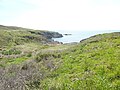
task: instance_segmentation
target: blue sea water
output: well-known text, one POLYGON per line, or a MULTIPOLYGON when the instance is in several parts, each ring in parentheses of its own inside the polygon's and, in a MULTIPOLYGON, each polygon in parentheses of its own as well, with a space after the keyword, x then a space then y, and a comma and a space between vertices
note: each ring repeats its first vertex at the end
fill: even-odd
MULTIPOLYGON (((88 38, 94 35, 98 34, 107 33, 116 32, 120 32, 120 30, 103 30, 105 31, 101 30, 103 31, 78 31, 72 32, 60 31, 60 33, 64 35, 63 36, 62 38, 54 38, 54 41, 57 41, 65 43, 78 42, 79 42, 83 39, 88 38), (71 35, 67 35, 67 36, 63 34, 73 34, 71 35)), ((59 32, 59 31, 58 30, 58 32, 59 32)))

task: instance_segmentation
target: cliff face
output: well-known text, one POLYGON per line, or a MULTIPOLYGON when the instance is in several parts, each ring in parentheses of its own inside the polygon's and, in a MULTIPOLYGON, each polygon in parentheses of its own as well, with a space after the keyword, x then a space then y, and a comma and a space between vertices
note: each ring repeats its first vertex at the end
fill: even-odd
POLYGON ((59 32, 41 32, 41 36, 42 35, 49 39, 55 38, 59 38, 63 37, 62 34, 57 33, 59 32))

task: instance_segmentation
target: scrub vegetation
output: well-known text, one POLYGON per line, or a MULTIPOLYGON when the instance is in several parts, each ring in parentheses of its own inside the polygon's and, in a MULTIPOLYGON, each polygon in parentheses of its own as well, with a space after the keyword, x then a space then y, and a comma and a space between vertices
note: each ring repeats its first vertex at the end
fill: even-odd
MULTIPOLYGON (((45 33, 49 31, 46 31, 36 30, 20 28, 18 27, 12 27, 0 26, 0 90, 120 90, 120 32, 111 33, 99 34, 83 40, 79 43, 71 44, 63 44, 52 41, 51 37, 53 37, 53 31, 52 34, 45 33)), ((56 33, 54 33, 55 35, 56 37, 56 33)))

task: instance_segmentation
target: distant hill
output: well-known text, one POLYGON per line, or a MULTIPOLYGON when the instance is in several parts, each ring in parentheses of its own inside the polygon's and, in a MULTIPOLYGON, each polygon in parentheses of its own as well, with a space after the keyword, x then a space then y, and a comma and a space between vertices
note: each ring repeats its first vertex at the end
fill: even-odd
POLYGON ((6 26, 0 25, 0 47, 8 45, 12 43, 15 44, 22 44, 26 42, 37 42, 41 43, 44 42, 44 43, 51 42, 52 40, 52 38, 58 38, 62 37, 62 34, 57 33, 59 32, 55 32, 40 30, 36 30, 19 27, 11 26, 6 26))

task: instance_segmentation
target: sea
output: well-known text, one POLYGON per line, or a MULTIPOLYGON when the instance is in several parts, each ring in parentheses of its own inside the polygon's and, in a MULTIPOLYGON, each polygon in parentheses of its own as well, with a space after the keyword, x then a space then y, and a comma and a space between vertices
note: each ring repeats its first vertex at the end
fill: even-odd
POLYGON ((63 34, 63 37, 61 38, 54 38, 53 37, 54 41, 58 41, 64 43, 70 43, 75 42, 79 42, 83 39, 85 39, 98 34, 109 33, 116 32, 120 32, 120 30, 108 30, 94 31, 62 31, 64 30, 59 31, 61 30, 57 31, 62 34, 63 34), (72 34, 70 35, 64 35, 65 34, 72 34))

